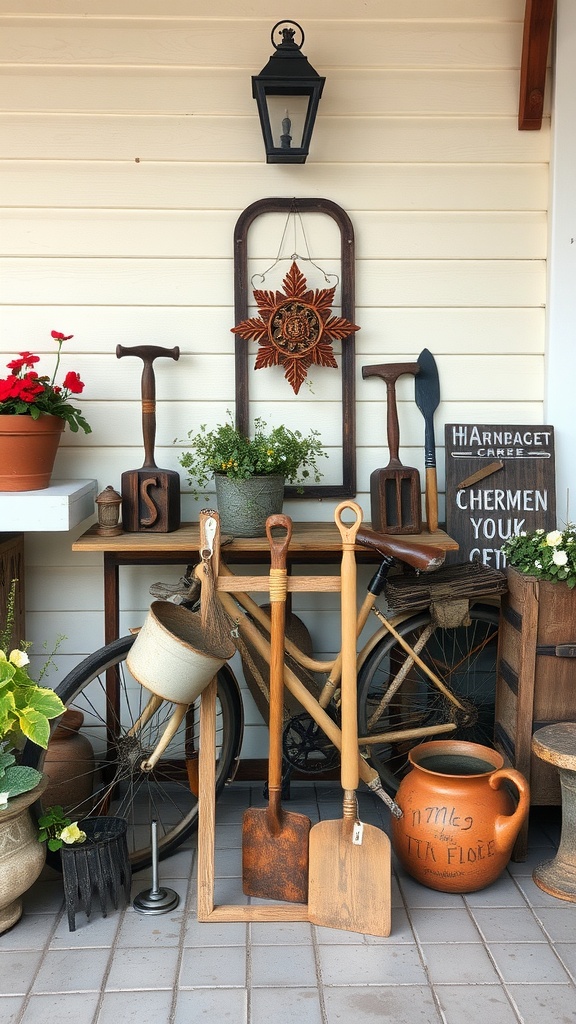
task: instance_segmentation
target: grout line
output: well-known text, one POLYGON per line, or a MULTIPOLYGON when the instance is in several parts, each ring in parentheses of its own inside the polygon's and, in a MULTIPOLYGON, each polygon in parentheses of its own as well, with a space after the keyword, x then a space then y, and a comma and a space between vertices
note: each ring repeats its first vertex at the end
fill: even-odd
POLYGON ((32 989, 35 981, 43 965, 45 958, 60 921, 66 912, 65 900, 60 912, 56 912, 53 926, 48 936, 43 948, 37 969, 34 972, 19 1012, 14 1024, 20 1024, 21 1021, 28 1007, 32 994, 32 989))
POLYGON ((180 978, 181 968, 184 951, 184 945, 186 934, 186 926, 188 915, 192 913, 195 896, 195 888, 197 869, 197 849, 193 853, 190 871, 184 904, 181 924, 177 958, 172 997, 168 1020, 167 1024, 174 1024, 180 991, 180 978))

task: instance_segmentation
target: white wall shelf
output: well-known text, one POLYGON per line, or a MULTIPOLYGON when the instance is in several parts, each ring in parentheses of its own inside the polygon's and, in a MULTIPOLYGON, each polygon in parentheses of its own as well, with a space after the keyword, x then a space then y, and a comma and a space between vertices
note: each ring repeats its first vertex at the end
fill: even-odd
POLYGON ((0 491, 0 531, 5 532, 13 531, 30 532, 68 531, 96 513, 95 500, 97 493, 97 480, 59 480, 53 482, 48 488, 37 490, 14 492, 0 491))

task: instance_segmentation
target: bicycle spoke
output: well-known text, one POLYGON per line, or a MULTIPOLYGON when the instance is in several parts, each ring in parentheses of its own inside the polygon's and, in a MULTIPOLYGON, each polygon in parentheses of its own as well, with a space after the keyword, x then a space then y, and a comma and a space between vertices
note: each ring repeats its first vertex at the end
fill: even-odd
POLYGON ((392 774, 398 781, 408 766, 407 756, 411 746, 428 738, 456 737, 491 744, 493 731, 498 613, 488 609, 473 611, 470 625, 453 628, 437 628, 431 633, 429 616, 425 613, 401 625, 401 636, 416 650, 420 649, 420 657, 452 692, 447 695, 442 694, 424 672, 391 637, 384 638, 362 667, 359 678, 359 729, 364 750, 384 780, 392 774))

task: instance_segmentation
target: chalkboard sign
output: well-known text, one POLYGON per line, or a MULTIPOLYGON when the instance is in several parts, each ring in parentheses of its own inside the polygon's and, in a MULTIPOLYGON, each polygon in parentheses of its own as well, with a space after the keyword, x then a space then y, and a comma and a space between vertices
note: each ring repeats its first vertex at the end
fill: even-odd
POLYGON ((511 535, 540 528, 556 529, 554 430, 553 426, 448 424, 445 428, 446 462, 446 530, 459 544, 459 552, 451 560, 471 560, 476 558, 493 568, 503 569, 507 563, 500 547, 511 535))

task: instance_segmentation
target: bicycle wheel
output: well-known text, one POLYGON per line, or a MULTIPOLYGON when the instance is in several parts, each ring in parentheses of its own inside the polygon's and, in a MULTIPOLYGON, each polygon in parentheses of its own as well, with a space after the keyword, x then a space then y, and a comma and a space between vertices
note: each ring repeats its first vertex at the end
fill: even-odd
MULTIPOLYGON (((127 819, 130 860, 134 871, 151 863, 150 824, 154 818, 157 822, 159 858, 169 855, 192 833, 197 824, 198 800, 191 788, 187 764, 193 769, 198 750, 199 716, 199 698, 189 709, 182 724, 151 772, 142 771, 141 764, 153 750, 176 706, 164 701, 145 723, 130 731, 138 721, 151 695, 130 675, 125 659, 136 637, 126 635, 86 658, 63 679, 57 691, 66 707, 83 714, 82 735, 90 740, 94 755, 85 755, 84 765, 75 759, 66 764, 63 743, 58 754, 58 780, 85 783, 88 796, 83 796, 80 804, 65 804, 65 810, 73 819, 100 814, 118 815, 127 819)), ((216 790, 218 795, 228 779, 240 747, 243 725, 241 699, 235 677, 225 664, 217 677, 216 765, 216 790)), ((24 762, 42 770, 47 752, 28 741, 23 752, 24 762)), ((43 798, 43 807, 64 801, 52 798, 49 786, 43 798)))
POLYGON ((385 787, 394 792, 409 766, 407 756, 412 746, 427 739, 457 738, 493 746, 498 620, 498 611, 489 606, 477 605, 470 610, 470 625, 453 628, 436 627, 426 639, 431 622, 429 612, 423 612, 401 624, 397 631, 413 647, 421 637, 424 644, 418 655, 459 698, 464 705, 463 711, 455 707, 447 697, 440 693, 423 670, 413 663, 407 672, 403 667, 408 655, 392 636, 386 636, 370 654, 360 671, 358 681, 358 722, 361 748, 379 774, 385 787), (381 734, 416 729, 429 729, 449 722, 456 727, 451 731, 412 738, 400 737, 370 741, 381 734))

